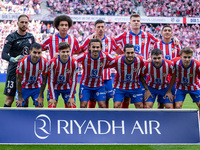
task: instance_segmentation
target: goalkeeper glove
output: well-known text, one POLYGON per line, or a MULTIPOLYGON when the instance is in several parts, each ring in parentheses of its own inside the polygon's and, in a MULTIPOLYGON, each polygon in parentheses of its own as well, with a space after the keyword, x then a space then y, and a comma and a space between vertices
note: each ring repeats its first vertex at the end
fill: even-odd
POLYGON ((11 57, 9 61, 15 63, 19 62, 19 60, 20 60, 25 56, 21 55, 18 55, 18 56, 14 58, 15 57, 11 57))

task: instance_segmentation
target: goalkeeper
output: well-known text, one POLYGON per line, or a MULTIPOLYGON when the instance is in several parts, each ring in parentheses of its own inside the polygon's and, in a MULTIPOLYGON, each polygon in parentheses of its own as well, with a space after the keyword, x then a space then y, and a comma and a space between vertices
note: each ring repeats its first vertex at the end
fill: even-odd
POLYGON ((32 34, 27 32, 29 21, 29 19, 27 15, 20 15, 18 18, 17 27, 18 25, 18 30, 8 35, 4 43, 4 47, 2 53, 2 59, 9 61, 9 65, 8 65, 6 81, 4 93, 6 95, 4 107, 11 107, 12 104, 14 100, 14 98, 16 91, 16 73, 17 65, 20 59, 22 59, 24 55, 28 55, 29 53, 29 49, 31 45, 31 44, 35 43, 35 40, 32 34))

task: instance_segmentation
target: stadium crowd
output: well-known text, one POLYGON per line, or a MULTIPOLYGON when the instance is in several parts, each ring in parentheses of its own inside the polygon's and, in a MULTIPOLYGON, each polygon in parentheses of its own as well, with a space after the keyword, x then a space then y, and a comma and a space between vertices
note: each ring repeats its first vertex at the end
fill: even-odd
MULTIPOLYGON (((196 52, 195 56, 198 60, 199 58, 197 54, 200 54, 200 27, 198 24, 194 25, 172 24, 171 24, 173 31, 174 36, 175 36, 179 39, 183 46, 183 47, 188 46, 192 48, 196 52)), ((32 33, 33 33, 34 36, 37 42, 41 43, 45 38, 57 31, 55 30, 54 29, 52 24, 46 24, 42 22, 39 20, 32 20, 29 25, 29 27, 28 31, 32 33)), ((75 22, 69 31, 69 34, 71 34, 75 37, 76 37, 80 45, 88 35, 94 33, 94 23, 92 22, 75 22)), ((14 21, 6 21, 0 22, 0 55, 2 50, 3 49, 4 41, 7 35, 17 30, 16 20, 12 20, 14 21)), ((120 33, 128 31, 130 27, 129 23, 108 23, 105 25, 106 29, 106 35, 110 37, 114 37, 120 33)), ((144 31, 149 32, 157 38, 161 40, 161 30, 163 26, 164 25, 159 25, 143 24, 140 28, 144 31)), ((1 66, 0 71, 2 73, 6 72, 7 64, 7 62, 0 59, 1 66)), ((49 54, 45 52, 45 56, 49 57, 49 54)))
POLYGON ((98 15, 120 15, 124 16, 125 15, 129 15, 133 13, 138 13, 138 9, 137 7, 139 4, 138 0, 130 0, 132 1, 124 0, 126 1, 120 0, 103 0, 99 1, 87 0, 46 0, 47 4, 47 6, 51 12, 52 13, 58 13, 71 14, 71 15, 75 14, 79 14, 98 15))
POLYGON ((200 10, 199 1, 197 0, 160 0, 143 0, 143 5, 146 16, 154 16, 175 17, 182 17, 186 16, 191 17, 198 17, 200 14, 200 10))
POLYGON ((0 0, 0 13, 13 13, 28 14, 32 15, 36 14, 40 14, 41 10, 40 3, 41 5, 42 0, 0 0))

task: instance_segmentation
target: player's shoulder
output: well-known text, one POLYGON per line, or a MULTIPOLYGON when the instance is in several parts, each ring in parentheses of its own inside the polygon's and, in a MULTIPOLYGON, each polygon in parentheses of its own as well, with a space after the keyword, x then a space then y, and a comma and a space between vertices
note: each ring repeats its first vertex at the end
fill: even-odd
POLYGON ((19 62, 23 62, 28 59, 29 59, 29 56, 31 55, 27 55, 23 57, 19 62))
POLYGON ((173 62, 171 60, 163 59, 165 62, 171 65, 173 65, 173 62))
POLYGON ((47 64, 48 60, 43 56, 41 56, 41 60, 42 58, 47 64))
POLYGON ((194 59, 192 60, 199 66, 200 66, 200 62, 198 60, 194 59))
POLYGON ((180 57, 176 57, 170 60, 174 63, 174 64, 180 60, 182 59, 180 57))

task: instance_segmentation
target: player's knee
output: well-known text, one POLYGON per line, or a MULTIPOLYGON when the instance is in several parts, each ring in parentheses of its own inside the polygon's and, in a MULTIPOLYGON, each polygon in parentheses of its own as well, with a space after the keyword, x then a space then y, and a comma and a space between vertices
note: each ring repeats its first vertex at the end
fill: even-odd
POLYGON ((80 104, 80 108, 87 108, 87 102, 81 102, 80 104))
POLYGON ((121 103, 115 102, 114 104, 114 108, 121 108, 121 103))
POLYGON ((105 101, 101 101, 98 103, 99 107, 100 108, 106 108, 106 102, 105 101))
POLYGON ((182 108, 182 104, 180 103, 176 103, 175 106, 176 109, 181 109, 182 108))
POLYGON ((152 108, 153 106, 153 104, 147 104, 146 102, 145 107, 145 108, 149 109, 147 108, 152 108))
POLYGON ((6 96, 5 100, 5 104, 8 106, 11 106, 14 100, 14 96, 6 96))
POLYGON ((143 108, 143 103, 135 103, 135 107, 138 108, 143 108))

